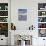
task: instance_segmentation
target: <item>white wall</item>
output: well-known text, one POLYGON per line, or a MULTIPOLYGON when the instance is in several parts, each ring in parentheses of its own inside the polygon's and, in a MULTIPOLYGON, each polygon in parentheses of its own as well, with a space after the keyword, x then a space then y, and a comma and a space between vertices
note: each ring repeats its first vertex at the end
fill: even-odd
MULTIPOLYGON (((38 17, 37 19, 38 15, 38 3, 46 3, 46 0, 11 0, 11 22, 15 24, 13 25, 16 25, 17 30, 15 31, 19 30, 27 30, 30 25, 31 27, 32 23, 35 27, 35 32, 34 30, 35 34, 33 32, 33 36, 37 36, 35 39, 35 37, 31 40, 33 40, 33 46, 41 46, 41 42, 43 44, 44 42, 43 43, 43 38, 38 38, 38 29, 37 31, 38 23, 38 17), (16 11, 20 8, 24 8, 28 10, 27 19, 27 21, 19 21, 18 18, 18 11, 16 11), (41 41, 41 39, 42 39, 42 40, 41 41), (38 45, 38 43, 39 43, 39 44, 38 45)), ((18 32, 19 32, 20 31, 18 31, 18 32)), ((43 46, 43 45, 42 45, 42 46, 43 46)))
POLYGON ((36 30, 38 26, 37 24, 38 22, 37 16, 38 14, 38 3, 45 3, 46 1, 46 0, 11 0, 11 22, 15 24, 13 25, 16 25, 17 30, 25 30, 29 29, 29 26, 34 25, 35 27, 36 30), (21 8, 27 9, 28 13, 27 14, 27 21, 19 21, 18 18, 18 9, 21 8))
POLYGON ((35 25, 36 22, 37 24, 37 2, 29 0, 11 0, 11 16, 12 14, 11 21, 12 19, 11 23, 12 21, 16 26, 17 30, 21 29, 19 30, 25 30, 29 28, 29 25, 30 27, 33 23, 35 25), (27 9, 28 13, 27 14, 27 21, 19 21, 18 18, 18 11, 16 11, 20 8, 22 8, 27 9), (34 4, 34 5, 33 6, 33 4, 34 4))

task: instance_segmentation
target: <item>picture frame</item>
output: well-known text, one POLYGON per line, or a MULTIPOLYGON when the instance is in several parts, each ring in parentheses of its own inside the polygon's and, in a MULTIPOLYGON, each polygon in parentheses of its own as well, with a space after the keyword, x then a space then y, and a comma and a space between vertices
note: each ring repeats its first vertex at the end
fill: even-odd
POLYGON ((27 21, 27 9, 18 9, 18 20, 21 21, 27 21))

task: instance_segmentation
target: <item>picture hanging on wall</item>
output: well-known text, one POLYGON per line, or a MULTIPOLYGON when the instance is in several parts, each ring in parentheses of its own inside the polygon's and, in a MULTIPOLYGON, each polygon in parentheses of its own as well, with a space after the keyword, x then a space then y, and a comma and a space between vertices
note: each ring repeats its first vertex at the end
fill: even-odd
POLYGON ((27 21, 27 9, 18 9, 18 20, 21 21, 27 21))

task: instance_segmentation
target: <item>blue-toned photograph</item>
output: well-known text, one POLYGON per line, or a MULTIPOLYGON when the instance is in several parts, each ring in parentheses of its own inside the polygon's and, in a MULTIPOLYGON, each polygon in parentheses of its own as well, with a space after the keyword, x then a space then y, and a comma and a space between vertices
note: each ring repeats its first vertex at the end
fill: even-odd
POLYGON ((21 21, 26 21, 27 19, 27 9, 18 9, 18 20, 21 21))
POLYGON ((27 9, 18 9, 18 13, 24 13, 22 14, 27 13, 27 9))
POLYGON ((27 15, 19 15, 18 17, 19 21, 26 21, 27 19, 27 15))

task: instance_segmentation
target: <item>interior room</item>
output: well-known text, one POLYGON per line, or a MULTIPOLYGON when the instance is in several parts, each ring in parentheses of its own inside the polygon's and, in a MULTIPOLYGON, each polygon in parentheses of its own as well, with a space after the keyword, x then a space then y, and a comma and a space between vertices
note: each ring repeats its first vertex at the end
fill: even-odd
POLYGON ((46 0, 0 0, 0 46, 46 46, 46 0))

